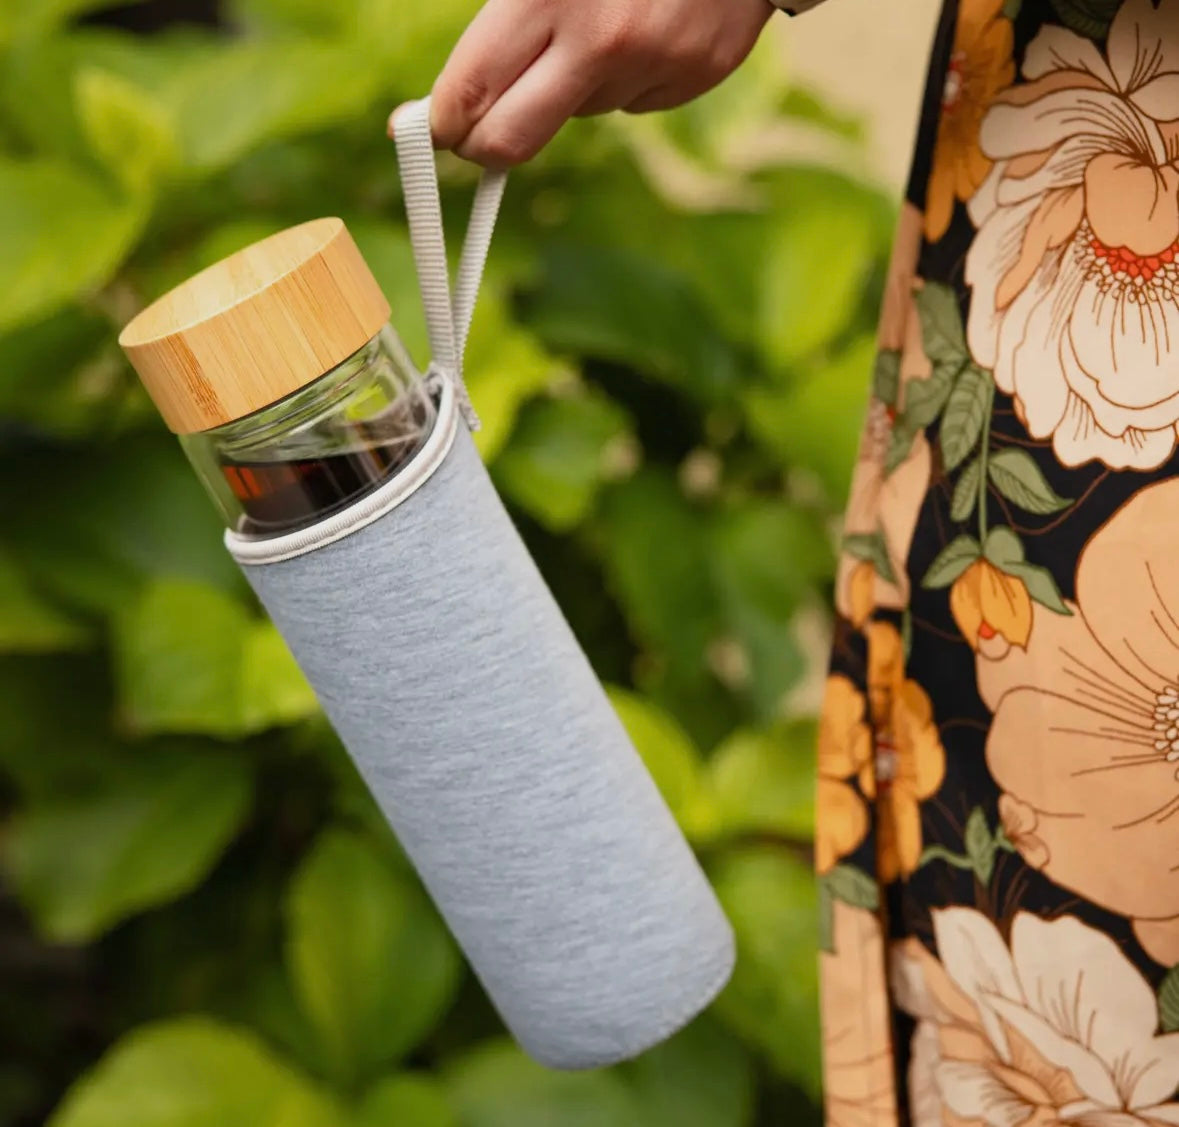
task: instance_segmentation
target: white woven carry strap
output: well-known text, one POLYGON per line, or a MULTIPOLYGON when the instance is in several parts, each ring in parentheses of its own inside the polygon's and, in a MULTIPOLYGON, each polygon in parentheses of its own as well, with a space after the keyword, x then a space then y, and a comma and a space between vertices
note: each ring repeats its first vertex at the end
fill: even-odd
POLYGON ((471 404, 463 378, 463 355, 506 180, 506 173, 485 171, 479 181, 455 284, 451 289, 436 163, 430 127, 430 102, 428 98, 401 107, 395 115, 393 132, 397 150, 410 233, 432 354, 429 376, 446 378, 453 384, 461 411, 471 429, 478 429, 479 420, 471 404))

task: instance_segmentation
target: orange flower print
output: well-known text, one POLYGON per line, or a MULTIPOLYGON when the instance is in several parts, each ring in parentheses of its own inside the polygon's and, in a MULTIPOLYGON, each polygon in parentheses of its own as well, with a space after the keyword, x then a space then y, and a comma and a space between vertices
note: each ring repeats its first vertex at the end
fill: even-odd
POLYGON ((818 743, 818 767, 815 865, 821 875, 831 870, 839 859, 854 851, 866 837, 868 826, 868 814, 865 804, 848 780, 857 776, 870 763, 872 751, 871 732, 865 720, 865 698, 846 676, 833 675, 828 678, 820 720, 818 743))
POLYGON ((1014 79, 1012 24, 1002 16, 1003 0, 962 0, 949 67, 944 86, 939 126, 933 154, 933 169, 928 183, 924 229, 930 243, 939 240, 949 228, 956 200, 967 202, 985 180, 993 165, 979 148, 979 130, 983 116, 995 98, 1014 79))
POLYGON ((878 879, 885 884, 916 871, 923 848, 920 803, 937 792, 945 774, 945 754, 934 719, 931 701, 920 685, 904 676, 903 642, 893 624, 879 620, 870 624, 868 633, 870 713, 874 724, 874 761, 860 772, 860 785, 865 795, 876 801, 878 824, 878 879))
POLYGON ((1158 1033, 1159 1013, 1154 991, 1110 937, 1069 916, 1046 922, 1027 912, 1016 913, 1007 942, 993 922, 974 909, 957 907, 932 912, 937 958, 913 938, 892 945, 889 973, 897 1006, 918 1020, 912 1043, 908 1085, 913 1127, 1157 1127, 1179 1123, 1179 1105, 1171 1100, 1179 1084, 1179 1033, 1158 1033))
POLYGON ((874 913, 837 899, 832 902, 832 952, 820 954, 820 983, 822 1002, 823 1073, 827 1127, 862 1127, 895 1122, 896 1111, 885 954, 880 918, 874 913))
POLYGON ((999 658, 1012 646, 1026 647, 1032 627, 1032 601, 1026 585, 1021 579, 1005 574, 981 556, 955 580, 950 590, 950 608, 959 630, 975 651, 984 651, 988 657, 999 658))
POLYGON ((1057 460, 1069 467, 1097 460, 1114 469, 1151 470, 1169 459, 1176 445, 1179 407, 1179 107, 1179 0, 1124 0, 1113 19, 1103 53, 1094 42, 1061 26, 1045 25, 1026 50, 1022 69, 1027 82, 999 95, 983 120, 979 143, 995 168, 967 205, 978 232, 966 258, 966 280, 972 292, 966 337, 975 362, 993 372, 997 388, 1015 397, 1016 411, 1034 438, 1051 439, 1057 460))
POLYGON ((986 746, 986 762, 1003 795, 999 810, 1006 835, 1026 861, 1057 884, 1133 921, 1138 941, 1155 960, 1169 967, 1179 961, 1179 871, 1174 862, 1179 791, 1179 558, 1174 549, 1175 512, 1179 509, 1179 480, 1168 480, 1142 489, 1091 537, 1078 559, 1072 616, 1059 615, 1035 603, 1033 628, 1026 650, 1013 646, 1000 661, 979 653, 976 663, 980 696, 994 714, 986 746))

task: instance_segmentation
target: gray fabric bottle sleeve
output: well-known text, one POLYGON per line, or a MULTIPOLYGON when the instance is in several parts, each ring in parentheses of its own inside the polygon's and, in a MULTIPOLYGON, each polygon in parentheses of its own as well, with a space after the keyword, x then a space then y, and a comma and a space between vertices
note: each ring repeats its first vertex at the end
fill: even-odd
POLYGON ((294 652, 330 718, 502 1017, 525 1050, 546 1065, 573 1070, 605 1065, 636 1055, 681 1028, 714 998, 732 970, 733 936, 717 900, 506 513, 464 427, 459 426, 453 447, 430 478, 393 509, 343 538, 290 559, 244 566, 245 574, 294 652))

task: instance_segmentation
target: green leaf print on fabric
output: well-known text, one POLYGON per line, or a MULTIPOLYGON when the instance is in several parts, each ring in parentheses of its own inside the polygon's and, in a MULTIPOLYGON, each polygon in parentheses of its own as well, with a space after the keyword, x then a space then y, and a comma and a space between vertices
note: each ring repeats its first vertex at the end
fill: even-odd
POLYGON ((941 283, 928 282, 914 295, 921 322, 924 351, 935 366, 943 362, 963 362, 969 359, 958 298, 953 289, 941 283))
POLYGON ((881 531, 873 533, 860 533, 844 535, 841 544, 842 549, 855 559, 863 560, 871 563, 880 577, 887 582, 896 583, 896 576, 889 557, 887 544, 881 531))
POLYGON ((966 522, 973 512, 979 499, 979 489, 981 469, 981 460, 975 457, 963 470, 955 486, 951 502, 950 515, 955 522, 966 522))
POLYGON ((1053 8, 1064 25, 1082 35, 1095 40, 1103 39, 1107 34, 1113 18, 1119 6, 1120 0, 1051 0, 1053 8))
POLYGON ((1158 992, 1158 1005, 1161 1028, 1164 1032, 1169 1033, 1179 1030, 1179 965, 1170 969, 1161 982, 1158 992))
POLYGON ((941 551, 931 565, 922 581, 922 586, 927 589, 938 589, 950 586, 982 553, 981 544, 973 537, 964 535, 956 538, 941 551))
POLYGON ((988 826, 984 811, 981 807, 976 807, 970 814, 965 828, 964 839, 967 855, 982 885, 988 884, 993 873, 996 845, 994 838, 988 826))
POLYGON ((873 373, 872 393, 875 398, 890 406, 895 406, 899 395, 901 354, 898 350, 886 350, 877 352, 873 373))
POLYGON ((1000 526, 992 529, 988 535, 983 548, 983 556, 1001 571, 1023 581, 1033 600, 1064 616, 1070 616, 1072 612, 1064 602, 1054 578, 1048 569, 1026 561, 1023 545, 1018 536, 1009 528, 1000 526))
POLYGON ((1035 514, 1043 515, 1061 511, 1072 503, 1071 499, 1062 497, 1053 490, 1033 458, 1024 450, 1011 447, 992 454, 988 463, 989 478, 1001 495, 1023 510, 1035 514))
POLYGON ((822 878, 822 883, 832 897, 856 907, 875 911, 879 905, 879 889, 876 881, 860 870, 848 864, 838 864, 822 878))
POLYGON ((990 374, 971 364, 964 367, 949 396, 941 426, 940 441, 944 465, 948 472, 958 467, 976 447, 984 431, 992 403, 994 387, 990 374))

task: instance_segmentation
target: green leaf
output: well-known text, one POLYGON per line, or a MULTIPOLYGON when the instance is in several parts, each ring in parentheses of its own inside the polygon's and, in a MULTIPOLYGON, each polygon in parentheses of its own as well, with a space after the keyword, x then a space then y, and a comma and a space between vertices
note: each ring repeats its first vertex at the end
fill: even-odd
POLYGON ((0 416, 9 426, 18 425, 37 435, 74 440, 103 431, 136 393, 127 377, 125 364, 111 338, 109 321, 95 313, 73 306, 0 335, 0 416))
POLYGON ((780 834, 802 842, 811 840, 814 829, 814 799, 815 777, 814 749, 815 727, 811 722, 800 722, 763 731, 737 730, 712 754, 708 766, 708 778, 725 834, 764 833, 780 834))
POLYGON ((1003 11, 1004 17, 1013 21, 1017 19, 1021 10, 1023 0, 1004 0, 1003 11))
POLYGON ((625 484, 608 489, 602 498, 600 558, 610 587, 621 608, 636 639, 687 672, 697 673, 704 668, 705 649, 722 628, 720 604, 713 577, 707 526, 700 512, 689 504, 670 473, 645 469, 625 484))
POLYGON ((1161 1029, 1166 1033, 1172 1033, 1179 1030, 1179 965, 1169 969, 1159 986, 1158 995, 1158 1006, 1161 1029))
POLYGON ((670 383, 684 393, 706 402, 726 402, 742 379, 741 358, 717 329, 713 318, 683 277, 649 257, 605 247, 557 247, 546 254, 536 292, 524 308, 525 321, 550 348, 631 366, 644 375, 670 383))
POLYGON ((900 387, 900 373, 901 353, 896 350, 881 350, 877 354, 873 372, 872 393, 875 398, 890 406, 897 404, 900 387))
POLYGON ((895 575, 889 555, 883 532, 879 531, 873 533, 857 533, 843 535, 840 548, 855 558, 872 563, 878 575, 887 582, 895 582, 895 575))
POLYGON ((927 282, 914 294, 921 324, 924 350, 928 358, 935 365, 946 363, 960 367, 969 357, 962 322, 958 296, 952 287, 939 282, 927 282))
POLYGON ((852 865, 841 864, 835 866, 822 878, 822 882, 832 897, 856 907, 874 911, 878 909, 880 904, 879 886, 876 881, 852 865))
POLYGON ((494 460, 507 443, 522 409, 531 397, 549 388, 567 371, 545 348, 538 336, 512 319, 509 297, 492 286, 485 286, 475 312, 464 364, 465 380, 482 424, 474 439, 484 460, 494 460))
POLYGON ((752 1064, 742 1044, 706 1016, 698 1020, 673 1038, 645 1054, 624 1070, 641 1107, 642 1122, 650 1127, 749 1127, 753 1120, 755 1087, 752 1064))
POLYGON ((593 505, 600 487, 609 474, 610 454, 629 432, 626 414, 605 396, 584 395, 576 397, 533 401, 522 410, 509 444, 495 462, 495 481, 508 497, 554 532, 567 532, 583 520, 593 505))
POLYGON ((795 364, 831 342, 843 331, 854 312, 872 260, 875 231, 872 215, 851 194, 836 192, 809 207, 798 200, 783 205, 766 227, 765 260, 760 277, 761 340, 772 365, 779 369, 795 364))
POLYGON ((438 1082, 424 1075, 404 1073, 380 1081, 366 1094, 352 1122, 352 1127, 460 1127, 459 1122, 438 1082))
POLYGON ((611 702, 670 809, 690 838, 705 836, 715 827, 716 815, 703 784, 703 761, 700 753, 688 735, 672 716, 649 699, 623 689, 611 688, 609 694, 611 702))
POLYGON ((967 521, 978 505, 981 468, 981 461, 975 457, 963 470, 955 484, 950 507, 950 515, 952 520, 959 522, 967 521))
POLYGON ((808 864, 779 848, 760 847, 728 852, 709 870, 718 893, 737 935, 738 959, 732 980, 718 1001, 715 1012, 742 1037, 759 1049, 780 1073, 816 1097, 820 1089, 820 1042, 818 1019, 816 940, 818 926, 816 882, 808 864))
POLYGON ((141 1027, 121 1039, 68 1093, 47 1127, 223 1127, 344 1127, 344 1115, 326 1094, 287 1066, 250 1033, 200 1017, 184 1017, 141 1027))
POLYGON ((976 807, 968 817, 964 835, 965 848, 980 883, 985 887, 989 882, 993 872, 996 846, 986 819, 985 813, 981 807, 976 807))
POLYGON ((369 1076, 401 1058, 435 1026, 453 1000, 462 968, 458 952, 423 892, 362 837, 336 829, 320 837, 291 882, 286 905, 288 924, 287 961, 298 998, 321 1037, 325 1064, 335 1078, 349 1084, 369 1076))
POLYGON ((186 167, 195 172, 210 173, 230 164, 264 142, 308 132, 361 115, 376 95, 382 82, 381 61, 371 52, 358 51, 351 45, 285 37, 281 40, 240 39, 209 54, 196 55, 177 70, 157 92, 165 111, 174 123, 186 167))
POLYGON ((930 566, 922 581, 922 587, 929 589, 937 589, 950 586, 982 553, 977 540, 971 536, 963 535, 956 538, 941 551, 930 566))
POLYGON ((779 502, 757 501, 735 506, 715 519, 711 540, 713 567, 729 634, 743 646, 751 660, 751 675, 747 690, 757 719, 766 724, 781 714, 783 696, 804 676, 805 668, 794 641, 793 624, 797 609, 812 595, 817 584, 834 575, 834 563, 827 530, 813 515, 779 502), (783 559, 791 560, 791 567, 780 566, 783 559))
POLYGON ((837 136, 853 142, 862 142, 866 135, 866 122, 864 118, 845 114, 827 102, 821 93, 801 87, 791 86, 779 103, 779 111, 787 117, 817 126, 837 136))
POLYGON ((498 1041, 486 1043, 451 1065, 444 1075, 445 1088, 463 1127, 606 1127, 647 1127, 638 1102, 617 1073, 602 1071, 575 1073, 549 1070, 525 1057, 513 1044, 498 1041))
POLYGON ((5 538, 13 555, 47 592, 64 603, 101 614, 122 614, 148 579, 158 576, 184 578, 247 598, 252 596, 241 572, 223 546, 221 521, 173 437, 151 433, 88 449, 85 473, 79 473, 76 461, 53 452, 0 462, 0 493, 5 499, 5 538), (21 485, 30 479, 39 483, 35 491, 21 485))
POLYGON ((934 363, 931 373, 928 377, 913 379, 904 385, 902 417, 909 431, 913 433, 927 426, 935 420, 945 406, 963 369, 963 364, 952 361, 934 363))
POLYGON ((112 198, 100 185, 64 163, 49 161, 16 161, 0 157, 0 243, 5 249, 0 258, 0 332, 53 311, 72 298, 96 288, 108 280, 128 253, 146 215, 140 203, 112 198))
POLYGON ((75 76, 75 94, 80 125, 94 153, 129 192, 138 193, 150 188, 179 161, 179 148, 172 125, 165 110, 141 87, 116 74, 92 67, 81 69, 75 76))
POLYGON ((0 547, 0 653, 43 653, 81 648, 91 640, 90 631, 37 593, 13 560, 0 547))
POLYGON ((991 407, 994 387, 990 374, 970 363, 963 369, 948 398, 939 433, 943 462, 947 472, 953 471, 967 458, 977 445, 991 407))
POLYGON ((1065 26, 1082 35, 1095 40, 1103 40, 1107 35, 1114 16, 1118 9, 1120 0, 1051 0, 1052 6, 1060 20, 1065 26))
POLYGON ((983 547, 983 554, 987 560, 1002 571, 1007 571, 1012 566, 1022 563, 1025 558, 1024 547, 1016 533, 1007 526, 994 526, 989 531, 983 547))
POLYGON ((1006 573, 1022 580, 1025 584, 1032 599, 1059 614, 1071 617, 1072 612, 1064 601, 1052 573, 1046 568, 1023 561, 1012 561, 1002 568, 1006 573))
POLYGON ((1058 495, 1050 486, 1036 462, 1027 451, 1014 447, 1008 447, 991 455, 988 461, 988 473, 992 482, 1003 496, 1025 511, 1037 514, 1047 514, 1057 512, 1069 506, 1073 500, 1058 495))
POLYGON ((318 707, 314 694, 271 623, 254 619, 240 603, 211 588, 180 580, 160 580, 150 585, 115 622, 115 659, 122 706, 128 723, 139 733, 188 732, 231 738, 294 722, 314 714, 318 707))
POLYGON ((244 758, 205 748, 186 751, 144 747, 134 762, 77 794, 57 793, 31 803, 14 822, 8 844, 8 863, 19 893, 45 935, 56 942, 89 942, 129 915, 166 902, 192 889, 204 878, 243 822, 251 802, 251 770, 244 758))
POLYGON ((866 389, 876 354, 875 336, 863 332, 835 356, 815 362, 794 385, 782 388, 750 388, 742 398, 748 424, 759 442, 785 466, 808 470, 820 479, 831 502, 841 507, 849 491, 852 470, 856 464, 858 439, 855 428, 847 422, 863 413, 866 389))

